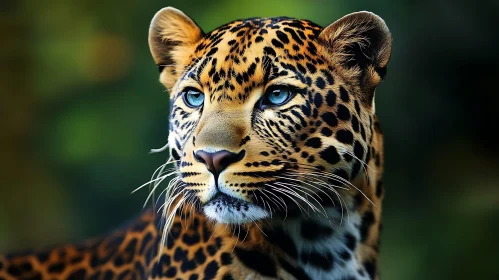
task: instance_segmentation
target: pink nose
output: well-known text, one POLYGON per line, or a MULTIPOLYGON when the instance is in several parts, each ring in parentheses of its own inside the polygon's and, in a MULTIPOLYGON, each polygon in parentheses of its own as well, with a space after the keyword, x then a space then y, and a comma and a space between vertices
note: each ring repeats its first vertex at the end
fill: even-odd
POLYGON ((230 165, 239 161, 244 157, 245 151, 243 150, 237 154, 224 150, 219 151, 212 153, 207 152, 202 150, 199 150, 194 153, 194 157, 197 161, 205 164, 210 172, 216 176, 218 176, 224 169, 230 165))

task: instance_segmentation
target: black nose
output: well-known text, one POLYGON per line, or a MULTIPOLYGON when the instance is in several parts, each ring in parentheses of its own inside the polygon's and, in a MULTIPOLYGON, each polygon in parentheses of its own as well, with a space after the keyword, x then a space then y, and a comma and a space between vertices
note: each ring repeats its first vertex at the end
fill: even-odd
POLYGON ((223 150, 212 153, 207 152, 202 150, 194 151, 194 157, 197 161, 205 164, 208 170, 216 176, 218 176, 224 169, 230 165, 239 161, 243 158, 245 154, 244 150, 238 153, 233 153, 226 150, 223 150))

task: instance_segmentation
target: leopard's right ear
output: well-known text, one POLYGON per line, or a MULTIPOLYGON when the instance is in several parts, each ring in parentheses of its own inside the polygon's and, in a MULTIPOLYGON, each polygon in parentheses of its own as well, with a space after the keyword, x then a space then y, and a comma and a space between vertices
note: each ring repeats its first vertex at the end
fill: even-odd
MULTIPOLYGON (((159 69, 160 73, 164 72, 173 73, 180 70, 178 68, 190 53, 189 49, 205 35, 200 27, 190 18, 181 11, 172 7, 166 7, 156 13, 151 22, 149 30, 149 36, 148 40, 151 53, 154 60, 159 69)), ((164 77, 160 77, 162 81, 169 89, 174 83, 175 78, 168 74, 164 77)))

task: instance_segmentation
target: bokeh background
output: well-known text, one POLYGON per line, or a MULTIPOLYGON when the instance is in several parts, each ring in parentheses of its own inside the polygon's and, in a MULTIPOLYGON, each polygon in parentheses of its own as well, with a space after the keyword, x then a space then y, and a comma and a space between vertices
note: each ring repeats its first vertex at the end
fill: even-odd
POLYGON ((497 21, 499 14, 499 1, 462 1, 440 0, 427 1, 263 0, 242 1, 228 0, 126 1, 79 0, 11 1, 0 3, 0 70, 0 253, 75 241, 101 234, 117 226, 141 210, 147 192, 130 194, 133 189, 148 180, 153 172, 166 158, 166 154, 148 154, 149 149, 163 146, 167 139, 168 96, 159 83, 157 70, 150 56, 147 41, 148 25, 155 12, 165 6, 173 6, 187 12, 206 32, 233 19, 260 16, 289 16, 309 19, 325 26, 347 13, 362 10, 372 11, 383 17, 394 35, 393 53, 386 80, 378 89, 377 106, 385 136, 386 157, 384 223, 381 257, 383 279, 499 279, 499 246, 497 241, 499 217, 499 147, 497 138, 499 97, 499 61, 497 21))

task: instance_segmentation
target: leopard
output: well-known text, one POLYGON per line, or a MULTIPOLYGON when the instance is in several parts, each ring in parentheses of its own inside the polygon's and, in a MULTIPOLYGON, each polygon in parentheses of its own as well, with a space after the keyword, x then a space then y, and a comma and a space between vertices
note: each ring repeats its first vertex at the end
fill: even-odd
POLYGON ((392 36, 384 20, 373 13, 364 11, 349 14, 324 27, 307 20, 286 17, 252 18, 230 22, 206 33, 186 13, 168 6, 155 14, 148 30, 148 42, 152 58, 159 71, 159 81, 168 93, 169 106, 168 151, 168 160, 157 170, 149 185, 153 203, 128 223, 108 234, 79 243, 0 256, 0 279, 295 279, 380 279, 379 259, 383 190, 383 138, 375 107, 375 90, 385 76, 391 53, 392 36))

